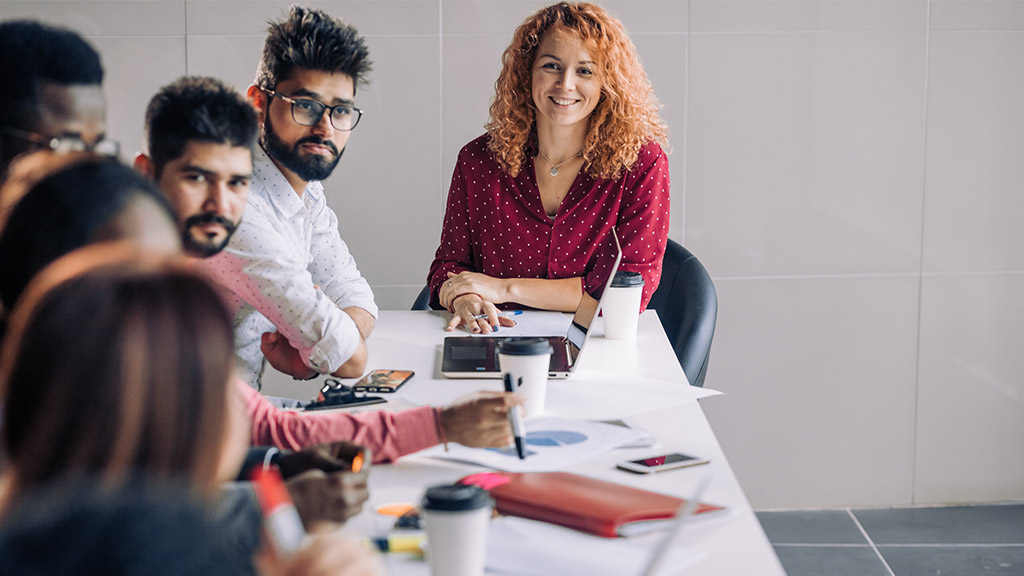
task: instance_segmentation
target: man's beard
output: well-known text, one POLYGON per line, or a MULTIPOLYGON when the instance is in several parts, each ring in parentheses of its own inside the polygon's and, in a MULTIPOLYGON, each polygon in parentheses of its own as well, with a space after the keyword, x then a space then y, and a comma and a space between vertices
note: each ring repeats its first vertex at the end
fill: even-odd
POLYGON ((304 181, 322 181, 329 177, 338 163, 344 150, 338 151, 334 143, 328 140, 323 140, 315 136, 308 136, 297 141, 291 148, 279 138, 274 131, 268 114, 264 123, 261 138, 265 150, 269 156, 297 175, 304 181), (329 158, 315 154, 302 155, 298 148, 305 143, 320 145, 329 148, 336 156, 329 158))
POLYGON ((237 224, 224 217, 211 212, 206 212, 188 217, 185 221, 183 227, 182 239, 184 248, 191 255, 202 258, 210 257, 217 254, 226 246, 237 227, 237 224), (226 233, 223 239, 219 241, 213 240, 200 233, 200 238, 206 238, 205 242, 198 240, 191 232, 192 228, 216 222, 225 228, 226 233))

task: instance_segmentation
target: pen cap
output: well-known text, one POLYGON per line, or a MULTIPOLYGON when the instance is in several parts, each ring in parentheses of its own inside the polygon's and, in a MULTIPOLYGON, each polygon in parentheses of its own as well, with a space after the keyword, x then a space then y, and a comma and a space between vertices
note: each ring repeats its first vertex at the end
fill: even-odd
POLYGON ((528 356, 549 354, 554 353, 548 338, 530 337, 512 337, 501 340, 497 343, 497 353, 513 356, 528 356))
POLYGON ((305 531, 302 521, 280 474, 276 468, 258 468, 252 471, 252 484, 258 500, 263 518, 263 525, 268 545, 273 547, 278 555, 288 555, 299 549, 305 536, 305 531))

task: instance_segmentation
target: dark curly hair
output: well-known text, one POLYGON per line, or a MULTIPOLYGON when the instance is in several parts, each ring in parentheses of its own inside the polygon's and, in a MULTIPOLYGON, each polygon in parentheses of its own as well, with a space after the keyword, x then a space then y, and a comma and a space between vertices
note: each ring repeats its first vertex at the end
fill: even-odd
POLYGON ((641 148, 649 141, 658 142, 667 147, 667 129, 660 117, 660 104, 641 64, 636 50, 620 23, 601 8, 592 4, 562 2, 543 9, 529 17, 516 30, 512 41, 502 56, 503 66, 495 86, 495 98, 490 108, 490 119, 486 126, 490 138, 489 148, 498 163, 512 176, 517 176, 526 158, 526 145, 535 132, 536 108, 532 98, 532 71, 538 47, 547 32, 564 31, 581 38, 596 62, 596 75, 601 84, 600 100, 590 117, 583 150, 584 170, 599 178, 616 178, 632 167, 641 148))
POLYGON ((281 22, 269 22, 269 31, 254 83, 259 88, 274 90, 279 82, 288 79, 296 68, 343 73, 351 77, 355 88, 368 84, 366 78, 372 67, 364 38, 360 36, 354 27, 320 10, 297 6, 292 6, 287 18, 281 22))

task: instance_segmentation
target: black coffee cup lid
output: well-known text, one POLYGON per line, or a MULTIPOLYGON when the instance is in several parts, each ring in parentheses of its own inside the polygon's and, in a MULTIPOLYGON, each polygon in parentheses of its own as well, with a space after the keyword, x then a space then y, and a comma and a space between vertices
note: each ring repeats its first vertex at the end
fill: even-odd
POLYGON ((625 287, 644 286, 644 281, 643 277, 639 272, 623 271, 618 271, 612 281, 610 287, 625 287))
POLYGON ((497 344, 497 349, 500 354, 519 356, 541 355, 553 353, 553 349, 548 338, 532 337, 512 337, 500 340, 497 344))
POLYGON ((478 486, 459 484, 434 486, 427 489, 421 504, 422 508, 429 510, 454 511, 464 511, 493 506, 493 501, 487 492, 478 486))

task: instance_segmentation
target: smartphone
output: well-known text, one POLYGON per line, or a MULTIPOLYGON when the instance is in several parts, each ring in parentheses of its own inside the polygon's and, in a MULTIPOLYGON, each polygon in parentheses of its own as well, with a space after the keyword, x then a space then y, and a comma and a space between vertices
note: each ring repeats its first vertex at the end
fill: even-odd
POLYGON ((325 382, 318 395, 314 400, 303 405, 303 409, 307 411, 323 409, 346 408, 385 403, 386 399, 376 396, 357 396, 352 388, 343 384, 339 380, 329 378, 325 382))
POLYGON ((621 462, 617 464, 618 468, 629 471, 639 473, 651 473, 709 463, 709 459, 689 455, 680 453, 670 453, 641 459, 621 462))
POLYGON ((305 404, 302 409, 306 411, 357 407, 385 403, 388 401, 383 398, 379 397, 363 396, 365 397, 354 397, 353 399, 342 402, 332 401, 316 401, 305 404))
POLYGON ((375 392, 390 393, 395 391, 414 377, 415 372, 410 370, 373 370, 352 386, 352 389, 357 392, 375 392))

